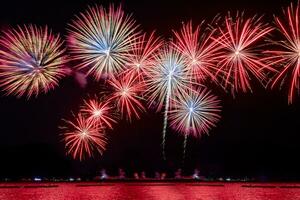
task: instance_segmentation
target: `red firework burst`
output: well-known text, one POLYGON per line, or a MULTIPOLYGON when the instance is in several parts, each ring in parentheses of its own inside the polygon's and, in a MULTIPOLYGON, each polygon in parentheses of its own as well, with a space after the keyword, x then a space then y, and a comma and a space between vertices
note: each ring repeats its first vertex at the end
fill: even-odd
POLYGON ((279 48, 276 50, 265 51, 270 55, 267 59, 274 68, 280 70, 276 75, 272 81, 271 88, 273 88, 277 85, 283 84, 288 77, 290 77, 289 83, 288 102, 290 105, 293 101, 294 97, 294 92, 299 91, 300 65, 300 35, 299 8, 299 4, 294 8, 292 3, 284 12, 285 17, 283 18, 275 17, 275 21, 279 31, 282 35, 283 39, 279 41, 273 41, 273 44, 279 48))
POLYGON ((253 17, 244 20, 238 13, 235 18, 234 18, 229 15, 225 17, 225 27, 219 27, 220 36, 214 39, 222 46, 222 54, 219 58, 217 76, 221 77, 220 83, 226 88, 230 87, 232 94, 241 90, 244 92, 251 91, 250 78, 254 77, 260 81, 263 84, 266 80, 265 72, 269 70, 274 72, 274 69, 263 62, 261 50, 258 47, 259 42, 274 29, 267 24, 263 23, 261 17, 253 17))
POLYGON ((148 38, 146 34, 144 34, 138 38, 137 42, 134 43, 132 52, 130 56, 129 55, 129 60, 126 64, 127 68, 124 72, 125 75, 134 77, 137 76, 139 81, 143 81, 147 70, 155 61, 154 56, 157 50, 162 46, 163 42, 160 38, 156 38, 154 34, 154 32, 152 32, 149 36, 148 38))
POLYGON ((112 124, 117 123, 117 122, 115 119, 116 116, 115 116, 113 107, 109 104, 111 104, 108 100, 104 101, 99 101, 99 100, 95 98, 95 99, 84 100, 84 105, 81 110, 81 112, 87 115, 87 120, 90 120, 96 123, 100 123, 101 128, 102 127, 106 127, 106 126, 112 129, 112 124))
POLYGON ((83 160, 87 157, 92 157, 94 150, 102 155, 102 154, 105 149, 106 143, 106 138, 102 128, 100 128, 99 125, 90 120, 86 120, 80 113, 78 115, 74 122, 70 121, 66 121, 66 126, 61 128, 65 131, 64 136, 65 146, 67 150, 67 154, 70 154, 75 159, 83 160))
POLYGON ((191 20, 181 28, 180 32, 173 31, 176 40, 172 44, 186 57, 190 72, 193 78, 200 81, 208 77, 214 79, 216 70, 217 72, 216 63, 217 59, 220 54, 219 49, 220 51, 220 45, 216 41, 212 39, 216 29, 212 29, 204 28, 203 27, 204 22, 200 25, 193 29, 193 24, 191 20))
POLYGON ((132 117, 133 116, 140 118, 140 112, 144 112, 146 110, 145 109, 141 102, 142 98, 141 95, 141 91, 142 93, 144 87, 143 83, 137 81, 137 77, 129 76, 122 76, 118 78, 113 78, 108 81, 108 82, 111 86, 113 88, 113 92, 110 101, 116 101, 116 104, 121 113, 122 116, 127 116, 130 122, 132 117))

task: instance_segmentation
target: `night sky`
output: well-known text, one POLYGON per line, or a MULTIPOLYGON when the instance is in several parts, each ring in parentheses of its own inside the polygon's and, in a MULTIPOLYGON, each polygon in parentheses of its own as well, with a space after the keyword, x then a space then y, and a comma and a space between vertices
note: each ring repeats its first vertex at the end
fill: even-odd
MULTIPOLYGON (((102 87, 90 78, 86 87, 82 88, 73 77, 67 77, 62 80, 57 88, 30 100, 23 98, 17 99, 11 95, 7 97, 0 91, 0 135, 0 178, 10 177, 14 178, 40 176, 55 177, 82 176, 92 176, 103 167, 110 173, 116 173, 119 166, 129 172, 144 170, 148 173, 165 170, 171 173, 181 166, 187 173, 191 173, 195 167, 199 168, 204 175, 225 176, 240 176, 257 177, 273 179, 300 180, 300 165, 299 156, 300 150, 299 119, 300 109, 300 96, 295 100, 293 105, 287 105, 287 88, 270 90, 266 90, 254 81, 253 93, 238 94, 235 99, 228 93, 213 85, 208 85, 222 101, 222 117, 216 128, 211 129, 210 136, 204 136, 199 140, 188 138, 187 157, 184 166, 182 162, 182 151, 183 137, 168 129, 166 146, 167 162, 163 161, 161 157, 161 135, 163 124, 162 114, 149 110, 144 114, 140 120, 135 120, 130 123, 121 120, 112 131, 108 131, 109 143, 103 157, 96 157, 80 163, 66 156, 59 126, 63 124, 62 118, 71 118, 72 112, 76 113, 84 98, 97 92, 102 87)), ((85 10, 88 5, 101 4, 105 6, 112 2, 121 3, 126 13, 132 13, 137 22, 143 30, 148 31, 156 30, 159 35, 168 38, 172 36, 171 29, 178 29, 183 21, 193 19, 193 23, 199 23, 204 19, 211 21, 217 13, 223 15, 230 11, 234 13, 238 10, 245 11, 245 15, 264 14, 265 20, 271 23, 273 14, 281 15, 282 7, 289 6, 290 0, 253 0, 249 1, 233 0, 215 0, 201 1, 197 0, 165 1, 110 1, 92 0, 60 1, 56 0, 35 2, 30 0, 25 1, 3 0, 0 7, 0 28, 4 29, 11 26, 26 24, 48 25, 56 33, 60 33, 64 38, 67 33, 66 29, 67 25, 76 14, 85 10)))

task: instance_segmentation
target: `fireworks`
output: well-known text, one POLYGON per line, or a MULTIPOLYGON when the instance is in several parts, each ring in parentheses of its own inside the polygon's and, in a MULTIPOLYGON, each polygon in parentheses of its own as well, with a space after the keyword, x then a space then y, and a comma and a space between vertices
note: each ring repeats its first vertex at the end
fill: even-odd
POLYGON ((192 77, 198 80, 202 80, 208 77, 214 79, 216 70, 216 61, 219 55, 220 45, 215 41, 211 39, 211 38, 215 31, 215 29, 211 30, 202 28, 202 26, 198 26, 193 30, 192 20, 185 25, 184 24, 180 32, 173 31, 176 39, 173 44, 183 55, 187 60, 192 77))
POLYGON ((197 26, 193 26, 192 20, 184 24, 180 30, 173 31, 174 38, 166 42, 160 37, 156 37, 154 32, 142 34, 132 16, 124 13, 121 7, 109 6, 107 9, 101 6, 94 6, 79 14, 68 26, 68 38, 67 42, 70 52, 70 58, 66 54, 64 44, 59 35, 55 35, 47 27, 41 28, 33 25, 22 26, 4 31, 0 37, 0 86, 7 95, 24 96, 30 97, 45 93, 51 89, 58 86, 59 81, 70 72, 66 65, 67 61, 74 63, 76 71, 72 73, 85 90, 88 82, 85 78, 89 74, 100 84, 108 84, 111 91, 103 98, 89 98, 85 100, 78 114, 73 121, 65 120, 64 135, 64 140, 67 151, 74 159, 82 160, 92 156, 96 153, 102 154, 105 150, 107 138, 104 132, 108 129, 113 129, 119 115, 131 122, 135 119, 139 119, 147 111, 142 101, 147 101, 149 107, 155 107, 156 111, 163 111, 162 150, 165 159, 165 140, 168 125, 185 137, 184 148, 188 137, 199 138, 203 135, 207 135, 220 119, 221 108, 219 99, 203 85, 209 81, 214 81, 234 95, 239 92, 252 92, 253 85, 252 80, 258 81, 263 85, 270 83, 272 88, 286 84, 289 89, 288 94, 288 102, 292 103, 296 93, 300 91, 300 40, 299 3, 294 7, 292 3, 284 12, 284 17, 275 17, 275 22, 279 31, 275 37, 280 36, 277 41, 272 40, 271 50, 266 51, 264 41, 274 29, 257 16, 246 18, 238 12, 236 16, 226 15, 221 23, 207 24, 203 22, 197 26), (269 75, 276 72, 274 78, 269 75))
POLYGON ((163 156, 165 160, 165 154, 164 150, 165 146, 165 140, 167 124, 168 112, 170 105, 170 99, 174 97, 177 94, 183 92, 187 88, 191 86, 191 80, 189 71, 187 66, 186 61, 179 52, 174 49, 170 46, 163 49, 160 53, 156 55, 156 64, 149 69, 147 73, 148 79, 146 82, 148 88, 147 93, 149 96, 149 104, 151 105, 155 103, 157 104, 157 110, 161 110, 164 104, 165 106, 164 114, 163 137, 162 146, 163 156))
POLYGON ((104 101, 102 102, 96 99, 90 99, 84 101, 84 105, 81 110, 81 112, 86 114, 88 116, 87 120, 90 120, 96 123, 100 123, 100 125, 101 127, 106 126, 112 129, 112 124, 115 123, 116 123, 113 107, 110 106, 110 102, 108 101, 104 101))
POLYGON ((299 4, 297 4, 296 8, 293 7, 292 3, 291 6, 286 9, 284 13, 286 18, 282 19, 278 17, 275 17, 275 21, 277 25, 278 29, 284 38, 284 39, 278 42, 273 43, 282 49, 278 50, 274 50, 265 52, 271 54, 268 60, 270 61, 270 65, 275 66, 280 66, 280 71, 277 75, 273 80, 271 87, 275 87, 276 85, 285 81, 287 76, 291 76, 291 80, 287 81, 289 82, 288 103, 292 103, 294 96, 295 91, 299 90, 300 66, 300 35, 299 31, 300 27, 299 20, 299 4))
POLYGON ((145 109, 141 102, 141 98, 140 93, 142 92, 143 86, 141 83, 137 82, 137 77, 129 76, 122 76, 117 79, 113 78, 107 82, 112 86, 113 90, 112 95, 110 99, 110 101, 116 101, 116 104, 122 116, 126 115, 130 122, 133 115, 137 118, 140 118, 140 112, 146 111, 145 110, 145 109))
MULTIPOLYGON (((167 105, 171 97, 189 87, 191 83, 191 77, 189 73, 189 69, 186 61, 180 53, 170 46, 166 47, 157 54, 155 58, 156 60, 155 65, 151 66, 147 71, 147 78, 146 82, 147 88, 147 94, 149 94, 149 105, 157 104, 157 109, 158 111, 162 109, 163 105, 167 105)), ((167 106, 166 111, 169 107, 167 106)))
POLYGON ((0 85, 7 95, 13 94, 19 97, 25 95, 29 98, 33 95, 37 96, 38 94, 42 92, 46 93, 51 89, 57 86, 60 79, 68 73, 65 67, 66 60, 66 56, 62 54, 66 51, 62 47, 63 42, 61 40, 59 35, 53 35, 51 31, 47 27, 42 28, 32 25, 28 26, 24 26, 4 31, 0 39, 0 85))
POLYGON ((116 10, 114 6, 110 6, 108 11, 102 7, 96 6, 94 7, 90 7, 87 11, 76 18, 70 25, 69 45, 73 55, 73 59, 79 61, 78 68, 87 70, 87 74, 91 74, 98 80, 105 75, 108 76, 113 76, 117 73, 121 72, 128 60, 129 54, 132 49, 135 45, 135 41, 137 37, 136 31, 137 27, 134 20, 129 16, 125 15, 120 6, 116 10))
POLYGON ((87 157, 92 157, 93 151, 99 152, 101 155, 105 149, 106 143, 106 139, 104 134, 103 129, 100 128, 98 124, 90 120, 86 120, 80 113, 75 120, 75 123, 71 121, 66 121, 67 126, 61 128, 66 131, 64 135, 65 146, 67 150, 67 154, 70 154, 75 159, 83 160, 87 157))
POLYGON ((125 76, 137 76, 140 81, 143 81, 144 78, 147 70, 152 65, 154 64, 154 55, 158 49, 162 46, 163 42, 159 38, 155 38, 154 33, 153 31, 148 38, 147 36, 146 38, 146 34, 138 38, 137 42, 134 43, 133 51, 129 58, 129 60, 126 65, 127 67, 126 71, 123 73, 127 75, 125 76))
POLYGON ((221 81, 225 88, 230 87, 233 94, 241 90, 244 92, 251 90, 250 80, 252 76, 259 80, 262 83, 266 81, 264 71, 273 70, 273 69, 264 63, 260 51, 257 46, 264 36, 270 33, 273 29, 261 21, 261 18, 254 17, 244 20, 242 16, 237 15, 234 19, 230 16, 225 17, 225 28, 219 28, 220 36, 214 40, 222 46, 222 56, 221 56, 217 67, 219 68, 217 74, 223 77, 221 81))
POLYGON ((219 106, 220 101, 206 89, 196 91, 192 90, 187 90, 186 95, 178 96, 172 100, 172 108, 169 112, 169 118, 171 126, 177 131, 185 135, 190 135, 195 137, 199 137, 203 134, 208 134, 209 130, 219 121, 220 117, 219 112, 220 114, 220 104, 219 106))

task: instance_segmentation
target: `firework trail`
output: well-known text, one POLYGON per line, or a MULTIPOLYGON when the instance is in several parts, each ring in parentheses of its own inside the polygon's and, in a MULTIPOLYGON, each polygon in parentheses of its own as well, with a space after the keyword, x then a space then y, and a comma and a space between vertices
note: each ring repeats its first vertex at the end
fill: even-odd
POLYGON ((266 80, 265 71, 274 71, 274 69, 263 62, 260 49, 258 47, 259 42, 273 30, 273 28, 262 22, 262 17, 253 17, 244 20, 238 13, 235 18, 234 18, 229 15, 225 17, 225 26, 217 28, 221 36, 213 39, 222 46, 222 54, 219 59, 217 75, 223 77, 220 81, 224 86, 225 89, 230 88, 233 95, 240 90, 244 92, 251 91, 250 78, 254 77, 259 80, 263 84, 266 80))
POLYGON ((141 102, 142 99, 141 94, 144 89, 144 85, 140 82, 137 81, 137 77, 131 76, 122 76, 117 78, 113 78, 108 81, 108 83, 113 89, 113 90, 112 94, 108 101, 115 102, 118 108, 118 109, 121 113, 122 117, 126 116, 126 117, 130 122, 133 116, 139 119, 140 117, 140 112, 144 112, 146 110, 145 109, 141 102))
POLYGON ((103 131, 98 124, 90 120, 86 120, 82 115, 83 114, 78 114, 78 115, 74 122, 70 121, 66 121, 66 126, 61 128, 65 131, 64 138, 65 146, 67 150, 67 154, 70 154, 75 159, 83 160, 87 157, 92 157, 94 150, 102 155, 102 154, 105 149, 106 143, 106 139, 105 135, 103 131))
POLYGON ((154 34, 154 32, 152 32, 148 37, 147 34, 143 34, 142 36, 138 38, 136 42, 134 42, 132 52, 130 56, 129 55, 129 60, 126 64, 127 69, 124 72, 125 75, 128 76, 138 77, 139 82, 143 82, 146 74, 147 69, 153 65, 155 61, 155 54, 161 46, 162 46, 163 42, 160 38, 156 38, 154 34))
POLYGON ((200 90, 194 90, 190 89, 183 95, 179 95, 172 99, 172 107, 169 112, 169 119, 171 127, 175 130, 184 135, 185 138, 184 143, 184 152, 183 156, 185 157, 186 145, 188 136, 192 136, 198 138, 204 134, 208 134, 209 130, 219 121, 221 109, 220 102, 217 97, 211 94, 212 93, 205 88, 200 90))
POLYGON ((299 16, 299 4, 294 8, 292 3, 284 12, 285 17, 283 18, 275 17, 275 22, 279 31, 283 37, 283 39, 279 41, 273 41, 274 45, 280 49, 274 50, 264 52, 271 55, 267 59, 274 68, 280 70, 272 80, 271 88, 273 88, 277 85, 280 85, 284 83, 287 77, 291 76, 289 83, 288 102, 290 105, 293 101, 294 97, 294 93, 299 90, 300 66, 300 36, 299 29, 300 31, 299 16))
POLYGON ((100 123, 100 126, 103 127, 108 127, 111 129, 113 129, 113 124, 117 123, 116 118, 115 120, 114 108, 109 104, 111 104, 110 101, 106 100, 107 101, 101 101, 97 98, 92 99, 84 100, 84 105, 81 110, 82 113, 86 115, 87 115, 87 120, 90 120, 96 123, 100 123))
POLYGON ((67 61, 66 56, 64 56, 65 49, 62 47, 63 43, 59 35, 54 35, 47 27, 41 28, 34 25, 30 25, 28 26, 18 26, 17 28, 5 30, 0 38, 0 85, 7 95, 13 94, 19 97, 26 95, 28 98, 34 95, 37 96, 41 91, 45 93, 57 86, 60 79, 69 73, 65 65, 67 61))
POLYGON ((70 32, 68 40, 70 49, 73 56, 73 59, 79 61, 77 68, 87 71, 87 74, 92 74, 96 80, 106 76, 110 77, 121 72, 128 60, 130 53, 135 45, 135 41, 138 37, 137 26, 131 16, 125 15, 120 6, 116 10, 112 4, 107 10, 100 6, 90 7, 88 9, 85 13, 81 13, 69 26, 69 32, 70 32))
POLYGON ((169 45, 160 51, 161 52, 155 56, 156 64, 151 67, 147 71, 147 79, 146 83, 147 87, 147 93, 149 97, 149 105, 157 105, 157 111, 161 110, 164 104, 164 115, 163 133, 162 150, 164 160, 165 158, 165 139, 167 124, 168 114, 170 106, 170 101, 176 94, 181 93, 187 88, 191 85, 191 81, 189 70, 185 60, 181 54, 169 45))
POLYGON ((172 43, 183 55, 187 60, 192 78, 196 79, 197 81, 201 81, 209 77, 213 80, 217 71, 216 65, 217 63, 217 59, 220 55, 220 45, 215 41, 211 39, 214 34, 216 29, 213 29, 203 28, 203 23, 195 28, 193 28, 192 20, 186 24, 185 23, 179 32, 173 31, 176 40, 172 43))

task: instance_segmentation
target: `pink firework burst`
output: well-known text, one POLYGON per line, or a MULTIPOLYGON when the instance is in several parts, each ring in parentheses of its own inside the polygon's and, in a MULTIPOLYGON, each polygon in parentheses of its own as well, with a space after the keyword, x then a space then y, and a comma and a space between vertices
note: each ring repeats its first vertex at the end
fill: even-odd
POLYGON ((144 112, 146 110, 141 102, 142 99, 141 94, 143 90, 144 86, 143 83, 137 81, 137 77, 129 76, 120 76, 122 77, 114 78, 110 79, 108 82, 113 89, 112 95, 109 100, 113 102, 115 101, 117 106, 120 111, 122 116, 126 116, 130 122, 132 118, 133 115, 137 118, 140 118, 140 112, 144 112))
POLYGON ((147 70, 155 62, 155 54, 160 47, 162 46, 163 42, 160 38, 156 38, 154 34, 154 32, 152 32, 148 37, 144 34, 134 43, 131 55, 129 56, 129 60, 126 64, 127 69, 123 72, 128 76, 137 76, 139 81, 143 81, 147 70))
POLYGON ((131 16, 125 14, 120 6, 116 9, 112 4, 107 10, 100 6, 90 7, 85 13, 81 13, 70 25, 70 34, 68 39, 71 52, 73 56, 73 59, 79 62, 77 68, 87 71, 87 74, 92 74, 96 80, 107 76, 110 77, 123 71, 130 55, 130 51, 134 48, 135 42, 138 35, 137 31, 137 25, 131 16))
POLYGON ((169 118, 171 127, 178 131, 186 136, 190 135, 195 137, 199 137, 203 134, 208 134, 209 130, 219 121, 221 109, 220 102, 216 96, 212 95, 210 91, 205 88, 200 90, 189 90, 183 95, 179 95, 172 99, 172 107, 169 112, 169 118))
POLYGON ((116 118, 116 116, 114 112, 114 108, 111 105, 110 101, 106 100, 100 101, 99 99, 93 98, 95 99, 89 99, 84 101, 84 105, 81 110, 82 113, 86 115, 87 115, 87 120, 90 120, 96 123, 99 123, 101 127, 108 127, 111 129, 113 128, 113 124, 117 123, 116 118))
POLYGON ((186 57, 190 72, 193 78, 199 81, 201 81, 208 77, 214 79, 217 70, 216 66, 217 62, 216 63, 217 59, 220 54, 219 49, 220 51, 220 45, 216 41, 212 39, 216 29, 203 28, 204 22, 200 25, 193 29, 193 23, 191 21, 186 24, 185 23, 179 32, 173 31, 176 40, 172 44, 182 53, 184 57, 186 57))
POLYGON ((299 93, 300 63, 300 36, 299 29, 300 31, 299 12, 299 3, 295 8, 292 3, 284 12, 285 17, 283 18, 275 17, 275 21, 279 31, 283 37, 283 39, 279 41, 273 41, 273 44, 278 47, 276 50, 265 51, 270 55, 267 59, 274 68, 280 70, 272 80, 271 89, 278 85, 285 83, 285 81, 289 83, 288 102, 290 105, 293 101, 295 92, 298 91, 299 93))
POLYGON ((74 122, 70 121, 66 121, 66 126, 61 128, 65 131, 63 135, 64 137, 65 146, 67 150, 67 154, 71 154, 74 159, 82 160, 88 157, 92 157, 94 150, 102 155, 103 151, 105 150, 106 142, 106 138, 102 128, 100 128, 99 125, 90 120, 86 120, 82 115, 83 114, 78 114, 78 115, 74 122))
POLYGON ((222 54, 219 58, 219 61, 217 67, 219 68, 216 74, 222 80, 218 81, 226 88, 231 88, 232 95, 240 90, 244 92, 251 91, 250 78, 254 77, 262 83, 266 82, 266 77, 265 72, 269 70, 274 72, 274 70, 263 62, 261 50, 258 47, 259 42, 274 29, 267 24, 263 23, 261 17, 254 17, 245 19, 237 13, 235 19, 229 15, 225 17, 225 26, 218 29, 220 34, 220 36, 214 39, 222 46, 222 54))
POLYGON ((57 86, 60 79, 66 75, 68 71, 65 65, 67 61, 65 54, 65 49, 62 47, 63 43, 59 35, 54 35, 47 27, 41 28, 34 25, 28 26, 20 26, 15 29, 9 29, 3 32, 3 34, 0 39, 0 85, 7 95, 13 94, 19 97, 26 95, 28 98, 34 95, 36 96, 42 92, 46 93, 51 89, 57 86))

